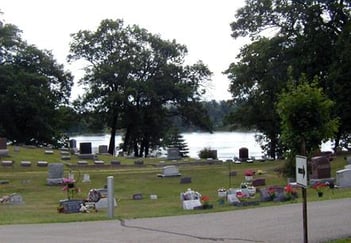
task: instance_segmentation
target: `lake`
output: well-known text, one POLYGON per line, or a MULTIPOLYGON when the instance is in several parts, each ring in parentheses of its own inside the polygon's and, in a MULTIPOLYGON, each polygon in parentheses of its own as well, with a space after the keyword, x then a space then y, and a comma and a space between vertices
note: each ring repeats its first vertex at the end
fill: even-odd
MULTIPOLYGON (((182 135, 189 148, 189 153, 188 155, 192 158, 198 158, 198 152, 204 148, 209 148, 217 150, 217 155, 220 160, 233 159, 234 155, 238 157, 240 148, 244 147, 248 148, 250 157, 253 156, 259 159, 263 154, 262 150, 260 146, 255 140, 255 132, 215 132, 211 134, 202 132, 194 132, 192 133, 182 133, 182 135)), ((108 145, 109 143, 110 135, 106 134, 107 135, 95 136, 74 136, 69 138, 77 140, 77 145, 79 148, 79 143, 84 142, 92 142, 93 151, 96 152, 99 145, 108 145)), ((322 151, 331 151, 331 143, 327 143, 322 145, 322 151)), ((122 142, 122 138, 119 134, 116 138, 116 147, 122 142)))

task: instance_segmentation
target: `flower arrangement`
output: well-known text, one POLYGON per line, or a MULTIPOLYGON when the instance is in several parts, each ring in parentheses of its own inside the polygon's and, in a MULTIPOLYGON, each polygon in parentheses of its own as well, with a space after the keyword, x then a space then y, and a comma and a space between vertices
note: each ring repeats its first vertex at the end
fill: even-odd
POLYGON ((214 207, 212 206, 214 205, 210 204, 210 200, 209 196, 205 195, 202 195, 204 196, 200 196, 202 197, 200 198, 202 203, 202 208, 205 209, 210 209, 214 207))
POLYGON ((253 170, 249 169, 245 171, 245 176, 254 176, 254 174, 255 174, 253 170))
POLYGON ((210 200, 209 196, 205 195, 203 196, 201 196, 201 201, 203 205, 208 205, 209 204, 209 200, 210 200))
POLYGON ((312 188, 316 190, 319 197, 322 197, 323 195, 323 188, 329 187, 329 182, 317 182, 313 184, 312 187, 312 188))
POLYGON ((248 197, 245 193, 240 190, 239 190, 237 191, 236 192, 236 196, 239 200, 240 201, 246 200, 248 197))
POLYGON ((275 188, 271 186, 271 187, 268 188, 268 193, 271 200, 275 200, 274 199, 276 195, 275 194, 275 188))
POLYGON ((69 200, 74 197, 73 196, 74 194, 79 192, 80 190, 79 188, 75 186, 75 180, 72 178, 63 178, 62 182, 63 182, 64 187, 62 189, 63 191, 67 191, 67 197, 69 200))
POLYGON ((287 184, 284 188, 284 195, 286 200, 289 200, 297 198, 297 192, 295 188, 294 188, 289 184, 287 184))

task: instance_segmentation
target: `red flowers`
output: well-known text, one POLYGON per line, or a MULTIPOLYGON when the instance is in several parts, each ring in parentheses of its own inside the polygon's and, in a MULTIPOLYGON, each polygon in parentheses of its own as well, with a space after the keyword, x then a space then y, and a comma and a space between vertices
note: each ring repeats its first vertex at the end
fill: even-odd
POLYGON ((255 172, 250 169, 249 169, 245 171, 245 176, 254 176, 255 173, 253 173, 255 172))
POLYGON ((329 183, 327 182, 317 182, 313 184, 312 187, 314 189, 318 192, 319 192, 324 188, 329 186, 329 183))

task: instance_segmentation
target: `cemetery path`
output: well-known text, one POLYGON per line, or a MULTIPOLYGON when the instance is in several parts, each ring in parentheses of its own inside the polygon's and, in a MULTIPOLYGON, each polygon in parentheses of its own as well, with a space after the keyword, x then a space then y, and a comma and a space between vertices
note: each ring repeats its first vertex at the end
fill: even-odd
MULTIPOLYGON (((23 225, 6 225, 0 226, 0 242, 109 242, 236 242, 303 242, 302 203, 286 204, 279 206, 237 210, 225 212, 155 218, 121 220, 110 220, 94 222, 87 222, 23 225)), ((351 236, 351 198, 346 199, 332 200, 313 202, 307 204, 309 242, 324 242, 328 240, 349 237, 351 236)), ((118 209, 114 213, 118 215, 118 209)))

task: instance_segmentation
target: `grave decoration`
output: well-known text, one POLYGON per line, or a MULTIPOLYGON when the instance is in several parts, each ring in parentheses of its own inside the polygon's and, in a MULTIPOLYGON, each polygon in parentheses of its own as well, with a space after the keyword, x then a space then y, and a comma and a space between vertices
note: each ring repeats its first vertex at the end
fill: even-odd
POLYGON ((194 191, 190 188, 188 188, 186 192, 180 194, 180 198, 182 202, 183 209, 188 210, 192 210, 196 207, 198 207, 202 206, 201 201, 201 195, 199 192, 195 191, 194 191))
POLYGON ((318 197, 323 197, 323 192, 324 188, 325 188, 329 187, 329 183, 328 181, 324 182, 323 181, 319 181, 315 183, 312 186, 312 188, 316 190, 318 197))
POLYGON ((7 204, 16 205, 23 204, 23 201, 22 196, 16 193, 14 193, 0 197, 0 203, 3 204, 7 204))
POLYGON ((74 195, 75 194, 79 192, 80 190, 77 186, 76 188, 75 180, 73 178, 69 177, 70 178, 63 178, 63 182, 64 188, 63 186, 62 190, 67 192, 67 196, 68 200, 72 199, 74 195))
POLYGON ((200 206, 195 207, 194 209, 212 209, 213 207, 214 206, 210 203, 210 199, 209 196, 205 195, 203 195, 202 197, 201 195, 201 199, 200 197, 202 205, 200 206))

